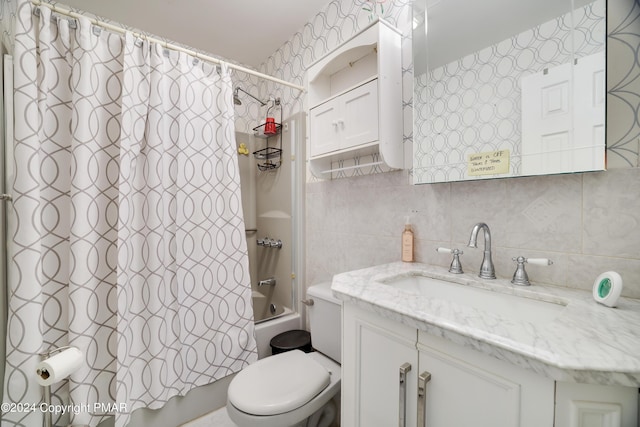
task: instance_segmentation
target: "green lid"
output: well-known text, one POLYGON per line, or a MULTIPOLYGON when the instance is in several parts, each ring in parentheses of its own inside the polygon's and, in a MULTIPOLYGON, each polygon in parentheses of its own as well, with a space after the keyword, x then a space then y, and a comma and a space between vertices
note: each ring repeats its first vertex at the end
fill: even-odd
POLYGON ((600 282, 597 289, 597 293, 600 298, 604 298, 610 293, 612 286, 611 281, 609 278, 605 278, 600 281, 600 282))

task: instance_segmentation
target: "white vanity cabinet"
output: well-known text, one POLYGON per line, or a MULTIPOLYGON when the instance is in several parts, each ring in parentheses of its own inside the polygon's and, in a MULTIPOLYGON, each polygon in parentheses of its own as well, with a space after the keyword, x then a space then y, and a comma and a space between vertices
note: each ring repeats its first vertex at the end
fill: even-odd
POLYGON ((611 386, 557 382, 556 387, 556 403, 555 426, 572 427, 635 427, 640 425, 640 417, 638 413, 638 406, 640 399, 637 388, 629 387, 611 386))
POLYGON ((336 168, 332 165, 341 160, 370 156, 371 163, 358 163, 354 168, 382 164, 395 168, 404 168, 402 108, 402 92, 401 33, 384 21, 379 20, 372 23, 332 52, 310 66, 307 71, 307 90, 309 142, 308 153, 310 170, 319 178, 331 178, 331 174, 336 168))
POLYGON ((426 422, 418 425, 431 427, 446 426, 477 426, 532 427, 553 426, 554 410, 554 381, 531 372, 437 337, 420 332, 418 338, 419 360, 419 372, 429 372, 430 380, 426 385, 426 422))
POLYGON ((404 426, 413 427, 465 427, 469 426, 492 427, 636 427, 638 390, 630 387, 610 387, 558 382, 530 371, 378 315, 345 302, 343 308, 342 405, 341 426, 346 427, 404 426), (425 384, 424 393, 420 390, 421 383, 425 384))
POLYGON ((343 307, 342 410, 342 427, 386 426, 430 427, 473 426, 515 426, 530 427, 553 426, 553 381, 427 334, 346 303, 343 307), (400 371, 406 363, 411 366, 402 385, 400 371), (424 398, 419 395, 418 387, 421 382, 426 383, 424 398), (400 423, 404 399, 406 403, 405 424, 400 423))
POLYGON ((415 345, 417 334, 417 330, 356 308, 349 304, 343 304, 343 336, 342 373, 348 376, 341 379, 341 427, 354 426, 370 427, 379 426, 399 426, 400 408, 406 401, 406 426, 416 426, 416 396, 418 353, 415 345), (408 364, 412 368, 406 372, 404 384, 400 384, 400 370, 408 364))

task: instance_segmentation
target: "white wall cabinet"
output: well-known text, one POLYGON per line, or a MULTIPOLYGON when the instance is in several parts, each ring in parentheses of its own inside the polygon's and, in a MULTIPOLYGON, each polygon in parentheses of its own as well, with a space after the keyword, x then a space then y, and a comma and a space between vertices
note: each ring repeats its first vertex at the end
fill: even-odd
MULTIPOLYGON (((370 25, 323 58, 310 66, 307 73, 309 132, 309 169, 320 178, 331 178, 332 164, 341 160, 376 154, 376 163, 381 163, 393 168, 404 168, 402 109, 401 33, 384 21, 379 20, 370 25)), ((358 167, 370 166, 372 164, 363 164, 358 167)))
POLYGON ((378 86, 376 79, 351 90, 341 96, 332 99, 310 110, 310 117, 311 133, 314 143, 310 146, 311 156, 316 157, 339 150, 349 149, 367 144, 373 143, 379 139, 378 124, 378 86))
POLYGON ((606 387, 558 382, 443 339, 423 332, 346 303, 343 307, 342 406, 341 426, 346 427, 404 426, 411 427, 491 426, 512 427, 627 427, 636 426, 638 389, 623 387, 606 387), (402 382, 401 368, 408 365, 409 369, 402 382), (419 390, 421 383, 425 384, 424 393, 419 390), (425 383, 419 377, 430 378, 425 383))

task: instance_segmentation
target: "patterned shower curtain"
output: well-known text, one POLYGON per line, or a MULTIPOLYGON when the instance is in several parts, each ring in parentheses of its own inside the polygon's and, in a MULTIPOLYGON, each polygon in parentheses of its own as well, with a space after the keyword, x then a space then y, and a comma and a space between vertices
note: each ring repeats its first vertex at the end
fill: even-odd
MULTIPOLYGON (((127 423, 134 408, 159 408, 170 398, 235 372, 256 360, 247 253, 234 140, 232 84, 227 70, 199 62, 194 58, 132 37, 101 31, 84 18, 74 22, 55 16, 44 6, 35 15, 31 2, 25 1, 18 6, 14 59, 15 136, 14 147, 13 218, 10 222, 9 310, 4 398, 7 403, 40 403, 44 392, 35 380, 35 368, 42 352, 67 345, 78 347, 84 354, 83 367, 52 387, 53 404, 73 404, 69 422, 95 426, 107 416, 115 415, 117 427, 127 423)), ((42 425, 43 414, 39 406, 33 411, 3 413, 2 425, 42 425)))

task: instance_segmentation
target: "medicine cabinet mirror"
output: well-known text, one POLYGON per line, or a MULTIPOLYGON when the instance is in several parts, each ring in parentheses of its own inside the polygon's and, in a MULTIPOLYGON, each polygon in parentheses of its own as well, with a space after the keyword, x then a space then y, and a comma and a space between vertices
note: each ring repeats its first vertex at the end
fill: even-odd
POLYGON ((413 183, 427 183, 601 170, 605 168, 606 34, 606 0, 413 0, 414 117, 413 183))

